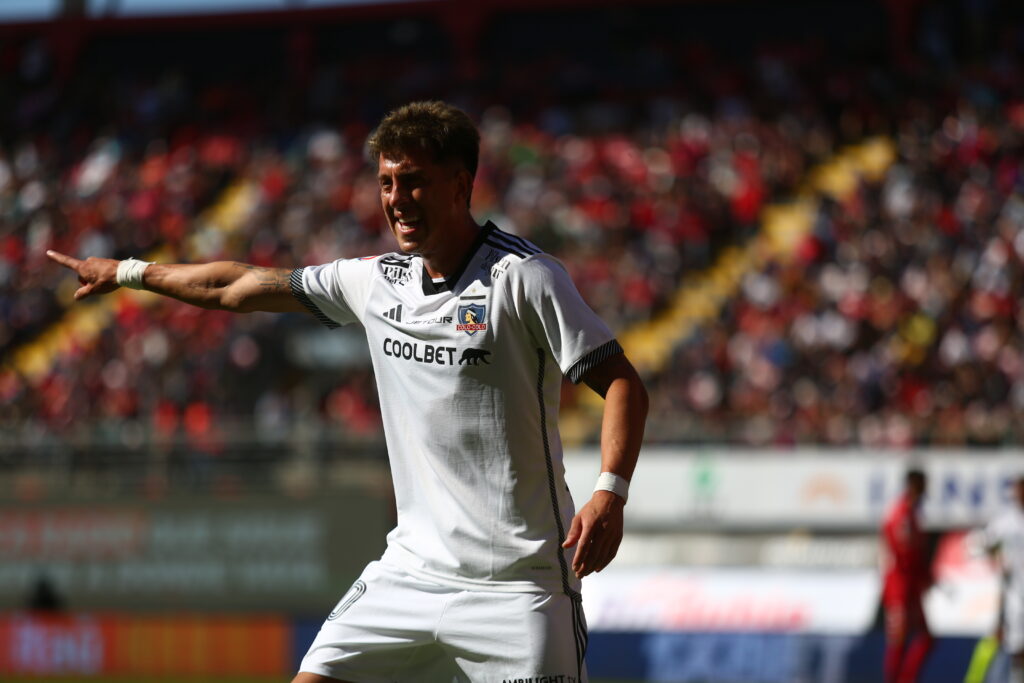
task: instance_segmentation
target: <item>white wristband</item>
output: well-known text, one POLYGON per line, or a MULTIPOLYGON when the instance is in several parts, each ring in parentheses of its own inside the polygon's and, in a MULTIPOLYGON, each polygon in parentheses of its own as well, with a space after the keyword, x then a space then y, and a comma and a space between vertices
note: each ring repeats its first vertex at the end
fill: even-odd
POLYGON ((624 502, 628 500, 629 481, 620 476, 610 472, 602 472, 598 478, 594 491, 604 490, 612 492, 620 496, 624 502))
POLYGON ((116 281, 119 286, 135 289, 143 289, 143 274, 147 267, 153 263, 143 261, 133 258, 129 258, 119 262, 116 274, 116 281))

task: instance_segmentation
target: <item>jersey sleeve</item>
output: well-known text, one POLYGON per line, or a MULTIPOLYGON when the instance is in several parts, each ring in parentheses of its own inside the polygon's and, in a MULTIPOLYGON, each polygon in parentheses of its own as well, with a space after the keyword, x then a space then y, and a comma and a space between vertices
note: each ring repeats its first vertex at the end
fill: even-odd
POLYGON ((574 383, 579 383, 588 371, 610 357, 623 350, 608 327, 583 300, 562 264, 544 253, 529 257, 508 271, 508 281, 514 305, 533 338, 550 352, 565 375, 574 383))
POLYGON ((299 268, 293 271, 290 280, 293 295, 325 326, 332 328, 362 320, 376 259, 340 259, 326 264, 299 268))
POLYGON ((963 543, 968 556, 976 558, 983 557, 994 550, 998 545, 998 540, 992 534, 992 526, 991 522, 983 528, 974 528, 964 535, 963 543))
POLYGON ((992 518, 982 531, 980 535, 983 549, 990 553, 999 550, 1003 540, 1005 523, 1003 514, 999 514, 992 518))

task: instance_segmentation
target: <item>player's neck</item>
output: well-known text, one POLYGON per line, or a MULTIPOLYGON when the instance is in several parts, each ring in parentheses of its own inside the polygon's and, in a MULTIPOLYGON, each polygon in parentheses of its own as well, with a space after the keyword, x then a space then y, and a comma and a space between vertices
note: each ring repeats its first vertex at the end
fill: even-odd
POLYGON ((421 254, 424 266, 428 275, 433 279, 448 278, 455 274, 465 261, 475 242, 481 228, 467 213, 465 220, 458 223, 451 232, 449 236, 439 248, 429 253, 421 254))

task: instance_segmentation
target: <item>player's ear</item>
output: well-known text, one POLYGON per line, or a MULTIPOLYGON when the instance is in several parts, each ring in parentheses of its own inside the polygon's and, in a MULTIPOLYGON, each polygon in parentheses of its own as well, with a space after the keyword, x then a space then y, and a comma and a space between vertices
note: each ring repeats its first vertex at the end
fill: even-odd
POLYGON ((464 204, 469 208, 473 185, 473 178, 466 169, 459 167, 456 172, 456 194, 455 199, 460 204, 464 204))

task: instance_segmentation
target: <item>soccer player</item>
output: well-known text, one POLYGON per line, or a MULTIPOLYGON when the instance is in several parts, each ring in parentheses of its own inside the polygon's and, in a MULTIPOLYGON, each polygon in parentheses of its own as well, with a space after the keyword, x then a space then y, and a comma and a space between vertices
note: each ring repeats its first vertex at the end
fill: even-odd
POLYGON ((885 637, 884 674, 886 683, 913 683, 934 643, 923 611, 923 593, 934 583, 928 559, 925 535, 920 528, 919 509, 926 493, 927 481, 924 472, 918 469, 911 469, 906 473, 904 492, 887 513, 882 527, 883 553, 885 568, 882 600, 885 614, 885 637))
POLYGON ((1001 572, 1001 606, 997 631, 997 638, 1003 650, 1010 657, 1010 683, 1024 683, 1024 474, 1014 482, 1014 504, 993 518, 982 533, 982 543, 986 550, 998 560, 1001 572))
POLYGON ((306 654, 294 683, 325 681, 584 681, 587 632, 581 608, 580 578, 608 566, 620 545, 628 486, 639 452, 647 410, 646 390, 611 332, 582 300, 562 265, 532 244, 491 224, 477 225, 469 209, 478 156, 479 133, 464 112, 441 102, 409 103, 387 115, 367 143, 377 168, 383 211, 401 252, 288 270, 224 262, 170 265, 48 254, 56 261, 78 272, 77 299, 127 286, 145 289, 200 306, 237 311, 288 311, 309 313, 330 328, 358 321, 364 326, 375 371, 397 503, 397 522, 381 560, 372 562, 334 608, 306 654), (557 422, 562 377, 585 383, 605 399, 601 436, 601 471, 592 498, 576 513, 565 481, 557 422))

